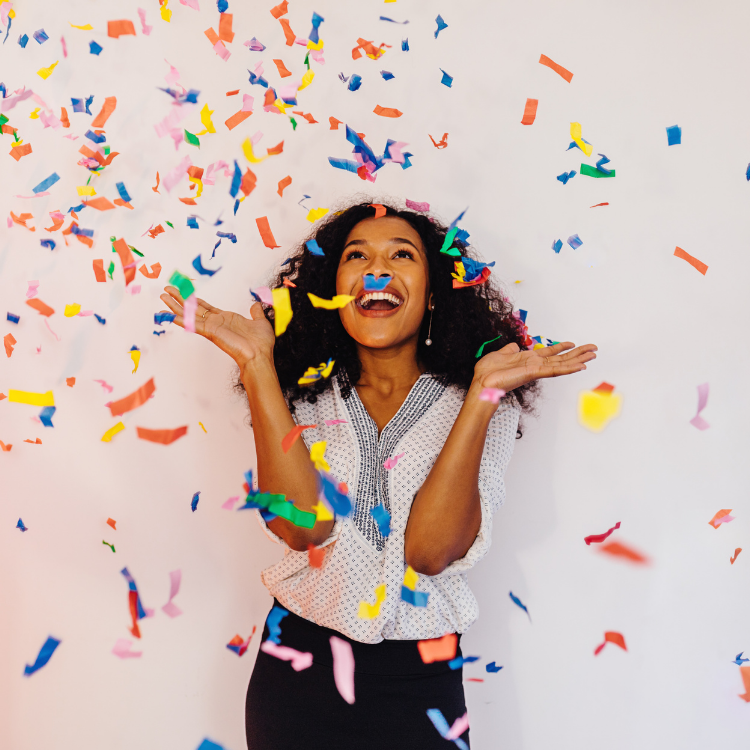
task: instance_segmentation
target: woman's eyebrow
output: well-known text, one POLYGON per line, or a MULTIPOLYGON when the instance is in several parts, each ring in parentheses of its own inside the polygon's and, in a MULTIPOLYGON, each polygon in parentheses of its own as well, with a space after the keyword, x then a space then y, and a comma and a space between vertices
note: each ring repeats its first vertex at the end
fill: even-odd
MULTIPOLYGON (((399 237, 395 237, 387 241, 391 244, 408 244, 412 246, 415 250, 420 250, 414 243, 407 239, 399 237)), ((344 250, 351 245, 356 245, 360 246, 364 245, 368 245, 370 243, 365 239, 353 239, 346 244, 344 250)))

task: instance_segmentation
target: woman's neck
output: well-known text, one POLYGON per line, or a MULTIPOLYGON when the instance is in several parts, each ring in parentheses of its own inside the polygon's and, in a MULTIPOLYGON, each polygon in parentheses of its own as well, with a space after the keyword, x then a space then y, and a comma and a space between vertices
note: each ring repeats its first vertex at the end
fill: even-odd
POLYGON ((358 346, 358 353, 361 365, 361 374, 356 386, 370 389, 386 397, 396 392, 410 389, 426 369, 417 361, 417 341, 414 339, 398 346, 385 349, 374 349, 358 346))

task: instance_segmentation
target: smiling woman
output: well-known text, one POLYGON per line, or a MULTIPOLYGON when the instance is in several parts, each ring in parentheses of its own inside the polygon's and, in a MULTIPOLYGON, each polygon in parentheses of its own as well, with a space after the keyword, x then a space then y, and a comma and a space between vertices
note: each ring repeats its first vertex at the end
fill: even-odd
MULTIPOLYGON (((271 286, 288 289, 293 315, 284 332, 274 337, 274 308, 253 304, 249 319, 196 299, 195 330, 231 356, 238 365, 254 428, 260 492, 283 496, 278 514, 256 511, 266 536, 285 547, 284 558, 261 574, 276 603, 268 619, 246 698, 246 731, 250 750, 407 747, 443 748, 446 731, 435 715, 457 725, 456 745, 468 749, 459 639, 479 614, 465 574, 489 551, 493 515, 505 499, 503 476, 511 456, 521 411, 529 407, 537 379, 579 372, 596 356, 593 344, 579 347, 567 342, 534 351, 526 349, 526 333, 505 297, 489 283, 489 273, 444 226, 421 213, 360 203, 330 215, 284 265, 271 286), (447 636, 450 654, 425 662, 423 642, 447 636), (466 284, 468 266, 477 281, 466 284)), ((167 287, 162 298, 182 326, 183 301, 175 287, 167 287)))

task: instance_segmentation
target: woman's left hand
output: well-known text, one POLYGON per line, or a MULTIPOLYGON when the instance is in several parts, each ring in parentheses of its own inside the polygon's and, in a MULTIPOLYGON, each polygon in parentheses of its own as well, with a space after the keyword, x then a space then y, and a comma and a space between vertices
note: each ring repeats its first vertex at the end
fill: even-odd
POLYGON ((597 346, 589 344, 574 348, 575 344, 571 342, 562 342, 549 347, 532 350, 523 350, 514 342, 497 351, 483 356, 475 366, 474 383, 483 388, 496 388, 509 392, 537 379, 555 377, 581 371, 586 369, 586 363, 596 358, 597 346))

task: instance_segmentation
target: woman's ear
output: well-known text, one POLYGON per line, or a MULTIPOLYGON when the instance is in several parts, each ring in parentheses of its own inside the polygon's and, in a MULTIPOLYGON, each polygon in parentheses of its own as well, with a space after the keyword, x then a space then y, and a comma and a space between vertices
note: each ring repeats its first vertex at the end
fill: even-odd
POLYGON ((431 292, 428 299, 427 309, 431 312, 434 308, 433 298, 433 294, 431 292))

